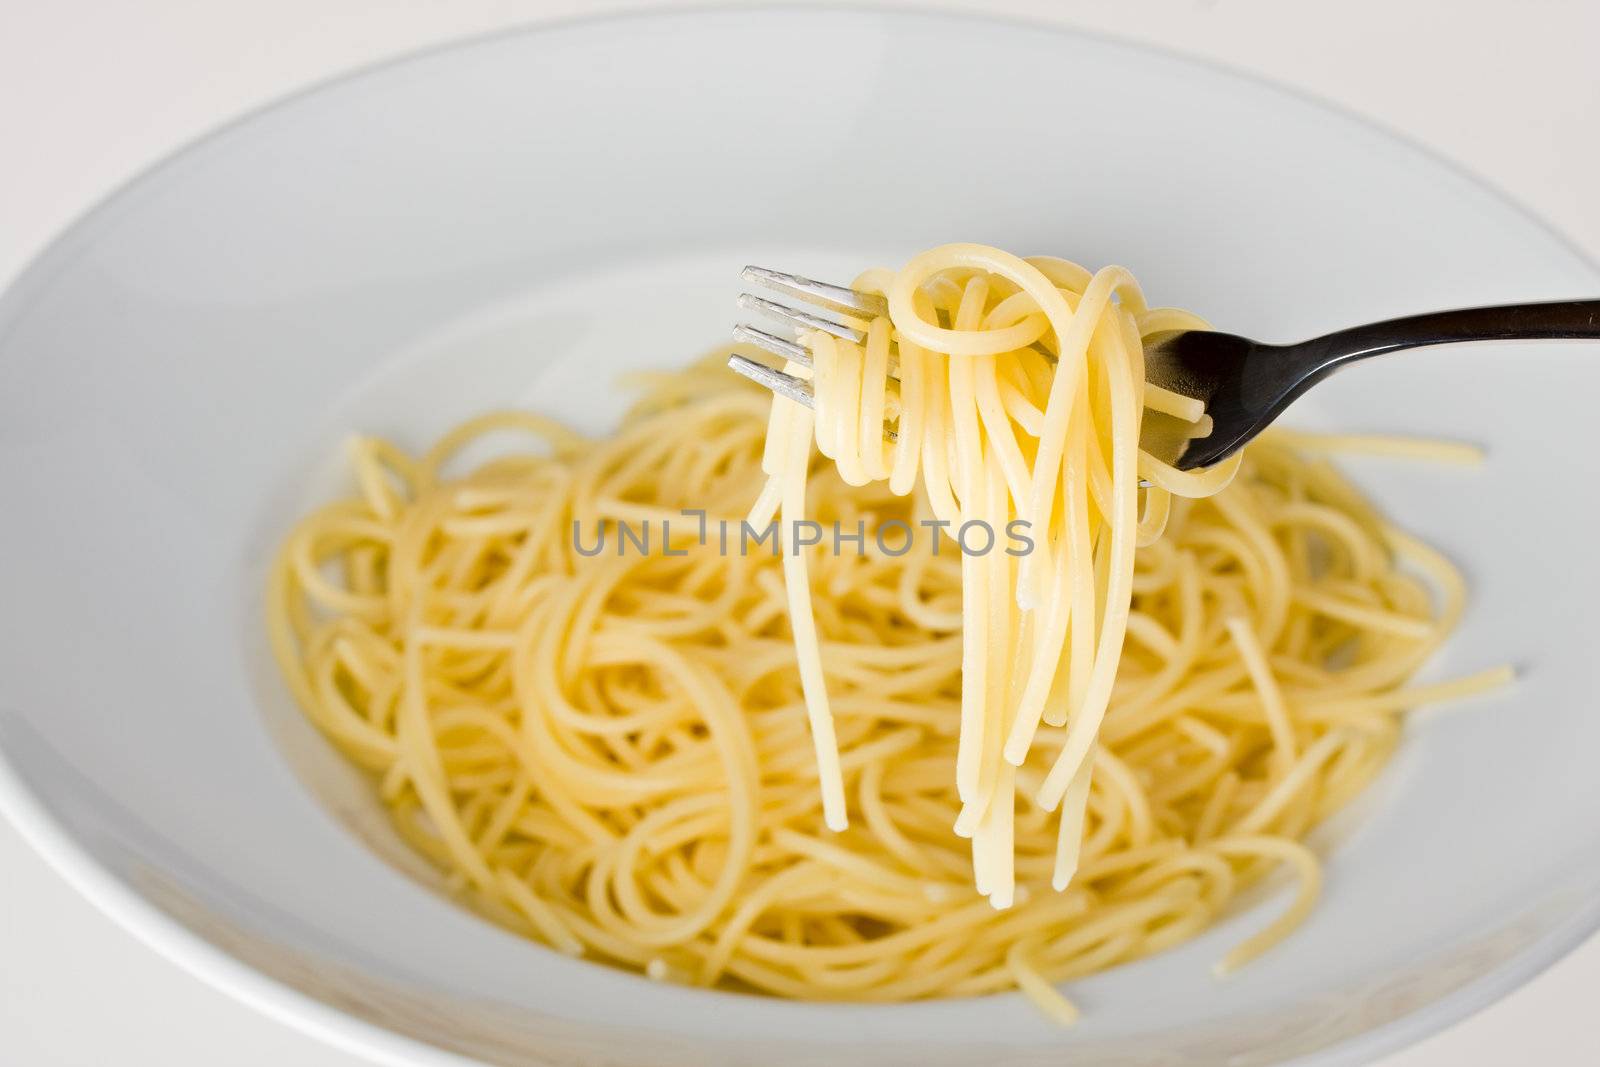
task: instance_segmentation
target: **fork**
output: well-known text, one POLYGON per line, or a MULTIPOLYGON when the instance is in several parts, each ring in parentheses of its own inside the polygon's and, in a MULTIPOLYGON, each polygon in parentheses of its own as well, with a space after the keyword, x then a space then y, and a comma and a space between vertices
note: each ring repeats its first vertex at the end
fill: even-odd
MULTIPOLYGON (((1394 351, 1443 344, 1483 341, 1600 339, 1600 300, 1566 300, 1428 312, 1349 328, 1293 344, 1270 344, 1227 333, 1204 330, 1169 331, 1145 339, 1146 382, 1204 402, 1207 417, 1188 431, 1180 420, 1148 412, 1142 424, 1140 447, 1183 471, 1206 467, 1226 459, 1256 437, 1306 391, 1346 365, 1394 351)), ((888 315, 887 301, 881 296, 760 267, 746 266, 741 278, 811 305, 815 309, 858 319, 888 315)), ((821 315, 743 292, 738 306, 803 331, 819 330, 855 344, 865 343, 865 332, 821 315)), ((729 367, 774 392, 809 407, 815 402, 810 382, 741 355, 730 356, 729 367)), ((733 337, 804 367, 812 363, 805 345, 740 323, 733 337)))

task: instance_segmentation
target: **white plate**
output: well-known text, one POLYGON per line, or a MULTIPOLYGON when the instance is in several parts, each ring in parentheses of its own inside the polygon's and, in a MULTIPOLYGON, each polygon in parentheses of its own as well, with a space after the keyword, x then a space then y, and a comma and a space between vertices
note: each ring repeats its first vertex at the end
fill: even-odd
POLYGON ((1085 1021, 1058 1032, 1016 995, 885 1007, 811 1005, 670 987, 542 950, 458 910, 387 833, 363 784, 300 718, 269 666, 259 620, 264 562, 295 513, 331 487, 341 433, 360 426, 419 443, 462 415, 514 401, 598 426, 617 410, 613 374, 628 365, 680 363, 726 334, 738 265, 756 260, 836 278, 943 240, 974 240, 1132 267, 1156 301, 1196 308, 1225 328, 1276 339, 1431 307, 1594 294, 1597 271, 1557 237, 1489 191, 1410 145, 1271 87, 1163 55, 1039 28, 953 17, 839 11, 749 10, 601 20, 480 41, 385 66, 306 93, 219 132, 137 180, 62 236, 0 303, 0 742, 0 797, 26 834, 85 892, 137 933, 205 977, 291 1022, 393 1062, 520 1061, 687 1065, 1059 1063, 1065 1052, 1099 1064, 1355 1062, 1433 1030, 1519 983, 1595 927, 1600 873, 1595 551, 1594 346, 1504 346, 1407 354, 1338 378, 1295 411, 1302 423, 1480 439, 1494 454, 1481 471, 1363 463, 1358 472, 1396 516, 1461 559, 1475 584, 1473 611, 1434 674, 1515 662, 1526 672, 1514 691, 1417 721, 1403 751, 1332 854, 1324 903, 1291 941, 1225 983, 1207 965, 1267 913, 1248 912, 1183 949, 1073 985, 1085 1021))

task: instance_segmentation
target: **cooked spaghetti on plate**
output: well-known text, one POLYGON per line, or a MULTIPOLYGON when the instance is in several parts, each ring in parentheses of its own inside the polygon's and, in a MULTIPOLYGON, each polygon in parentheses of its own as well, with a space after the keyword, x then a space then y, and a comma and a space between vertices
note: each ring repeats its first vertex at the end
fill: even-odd
POLYGON ((284 674, 307 715, 373 779, 401 834, 441 868, 473 909, 558 950, 635 968, 660 979, 810 999, 889 1001, 1021 990, 1062 1023, 1077 1015, 1057 984, 1181 943, 1227 914, 1243 888, 1281 869, 1294 877, 1293 899, 1217 964, 1225 972, 1272 947, 1313 908, 1322 878, 1305 834, 1371 782, 1397 745, 1404 711, 1504 683, 1508 668, 1423 687, 1409 681, 1459 620, 1466 589, 1448 560, 1380 517, 1325 456, 1342 447, 1451 455, 1451 448, 1273 431, 1209 470, 1183 473, 1138 449, 1145 412, 1200 424, 1199 403, 1144 384, 1142 338, 1206 324, 1189 312, 1149 307, 1128 271, 952 244, 854 282, 889 302, 860 346, 822 334, 805 336, 816 411, 763 392, 723 368, 723 352, 678 372, 643 376, 637 401, 611 437, 586 440, 541 414, 505 411, 469 420, 419 456, 371 436, 351 441, 351 495, 307 515, 286 539, 269 582, 269 631, 284 674))

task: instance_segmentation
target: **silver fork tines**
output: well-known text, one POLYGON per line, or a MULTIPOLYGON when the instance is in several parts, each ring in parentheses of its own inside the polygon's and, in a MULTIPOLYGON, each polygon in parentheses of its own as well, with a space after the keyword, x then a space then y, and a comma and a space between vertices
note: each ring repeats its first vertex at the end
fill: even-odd
POLYGON ((801 310, 793 308, 744 292, 736 300, 740 307, 788 324, 796 329, 820 331, 857 345, 865 344, 867 336, 865 332, 801 310))
MULTIPOLYGON (((773 392, 811 409, 815 409, 815 396, 809 382, 742 356, 731 355, 728 364, 731 369, 773 392)), ((898 440, 897 432, 885 427, 884 436, 891 441, 898 440)))
POLYGON ((843 314, 871 318, 885 315, 889 312, 887 302, 883 297, 795 275, 755 266, 745 266, 740 275, 745 281, 781 292, 806 302, 843 314))
MULTIPOLYGON (((741 273, 743 280, 777 290, 819 308, 853 318, 884 316, 889 312, 884 297, 756 266, 746 266, 741 273)), ((856 345, 866 344, 867 336, 863 330, 747 293, 738 296, 738 305, 803 331, 820 331, 856 345)), ((811 382, 738 354, 730 355, 729 368, 767 389, 808 408, 815 408, 815 396, 811 382)), ((733 330, 735 340, 754 345, 793 364, 809 367, 813 364, 810 352, 804 345, 740 323, 733 330)), ((891 354, 887 369, 892 378, 898 371, 898 362, 891 354)), ((885 436, 892 441, 898 438, 894 431, 885 427, 885 436)))
POLYGON ((735 326, 732 335, 735 341, 751 344, 791 362, 808 367, 813 363, 810 353, 803 345, 745 325, 741 324, 735 326))
POLYGON ((806 381, 740 355, 731 355, 728 364, 731 369, 777 394, 809 408, 815 408, 815 399, 810 384, 806 381))
MULTIPOLYGON (((744 279, 773 287, 826 310, 849 316, 887 314, 887 302, 880 296, 764 268, 748 266, 741 271, 744 279)), ((788 306, 748 292, 737 297, 738 306, 783 323, 800 333, 821 332, 855 345, 867 344, 867 332, 807 310, 788 306)), ((741 323, 734 328, 734 340, 751 344, 793 363, 810 367, 813 361, 808 349, 802 344, 741 323)), ((891 353, 888 359, 887 371, 891 378, 898 378, 899 360, 891 353)))

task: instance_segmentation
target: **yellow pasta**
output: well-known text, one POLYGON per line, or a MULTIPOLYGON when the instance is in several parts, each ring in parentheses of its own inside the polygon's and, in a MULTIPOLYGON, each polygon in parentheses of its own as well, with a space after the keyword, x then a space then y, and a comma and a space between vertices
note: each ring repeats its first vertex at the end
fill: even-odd
POLYGON ((399 830, 481 914, 561 951, 634 968, 655 978, 813 999, 890 1001, 1021 989, 1060 1023, 1076 1017, 1058 984, 1185 941, 1226 913, 1245 886, 1282 867, 1299 885, 1291 905, 1218 965, 1229 970, 1276 944, 1314 905, 1321 874, 1304 834, 1367 784, 1394 750, 1405 710, 1504 683, 1503 669, 1432 687, 1406 684, 1460 618, 1465 588, 1447 560, 1388 525, 1326 461, 1301 452, 1358 442, 1269 434, 1221 470, 1186 475, 1137 452, 1143 408, 1195 421, 1194 405, 1143 386, 1141 336, 1201 321, 1178 311, 1148 309, 1128 273, 953 245, 856 283, 887 295, 891 316, 866 324, 864 346, 814 337, 816 412, 770 398, 709 360, 653 382, 613 436, 587 441, 538 416, 502 412, 471 421, 419 457, 370 437, 352 445, 353 495, 309 514, 286 539, 269 581, 268 628, 286 679, 309 717, 373 779, 399 830), (962 525, 978 522, 995 533, 990 551, 962 551, 962 525), (458 454, 493 433, 497 458, 463 469, 458 454))

